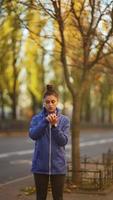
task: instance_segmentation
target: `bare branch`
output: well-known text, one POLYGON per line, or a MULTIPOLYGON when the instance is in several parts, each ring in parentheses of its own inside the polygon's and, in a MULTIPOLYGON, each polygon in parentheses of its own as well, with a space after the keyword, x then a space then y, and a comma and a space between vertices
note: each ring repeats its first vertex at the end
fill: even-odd
POLYGON ((81 33, 82 36, 84 36, 83 29, 80 21, 80 17, 78 17, 76 13, 74 8, 74 4, 73 0, 71 0, 71 12, 73 13, 75 20, 75 25, 77 25, 81 33), (76 23, 77 20, 77 24, 76 23))
POLYGON ((95 31, 97 29, 98 25, 102 18, 105 14, 106 10, 112 5, 113 1, 112 1, 108 4, 107 4, 105 8, 102 12, 100 10, 100 16, 99 16, 96 24, 94 28, 92 29, 95 31))
MULTIPOLYGON (((40 0, 38 0, 39 4, 46 14, 48 15, 55 20, 56 20, 56 18, 55 14, 50 8, 46 9, 43 4, 42 4, 40 0)), ((54 2, 54 1, 53 0, 53 2, 54 2)))
MULTIPOLYGON (((88 32, 87 31, 87 35, 88 37, 91 33, 94 21, 94 17, 95 9, 95 0, 91 1, 93 0, 89 0, 90 5, 91 9, 91 20, 88 32)), ((93 29, 93 31, 94 31, 94 30, 93 29)))
MULTIPOLYGON (((112 17, 112 24, 111 28, 108 33, 105 39, 101 44, 95 59, 94 61, 90 63, 89 68, 96 64, 99 59, 105 45, 108 41, 113 32, 113 15, 112 17)), ((112 8, 112 12, 113 14, 113 10, 112 8)))

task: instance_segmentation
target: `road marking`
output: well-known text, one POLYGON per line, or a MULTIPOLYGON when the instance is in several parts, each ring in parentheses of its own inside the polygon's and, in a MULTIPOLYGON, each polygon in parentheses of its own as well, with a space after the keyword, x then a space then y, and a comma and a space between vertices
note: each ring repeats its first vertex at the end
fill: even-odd
POLYGON ((21 181, 23 181, 24 180, 32 177, 32 175, 29 175, 24 177, 18 178, 14 180, 9 181, 3 184, 0 184, 0 188, 1 188, 7 185, 21 181))
POLYGON ((14 160, 10 161, 10 164, 14 165, 21 164, 27 164, 31 165, 32 163, 32 161, 31 160, 19 159, 18 160, 14 160))
POLYGON ((91 146, 101 144, 110 143, 108 142, 113 142, 113 138, 108 138, 110 139, 104 139, 92 141, 82 142, 80 145, 80 147, 91 146))
POLYGON ((3 158, 11 156, 19 155, 23 155, 32 154, 33 152, 33 150, 25 150, 23 151, 18 151, 14 152, 2 153, 0 154, 0 158, 3 158))
MULTIPOLYGON (((88 146, 94 146, 95 145, 108 143, 113 142, 113 138, 107 138, 109 139, 104 139, 92 141, 82 142, 80 144, 81 149, 82 148, 88 146)), ((22 155, 32 154, 33 152, 33 150, 29 149, 31 150, 26 150, 13 152, 3 153, 0 154, 0 158, 4 158, 12 156, 19 155, 19 156, 22 155)), ((71 149, 71 145, 67 145, 66 149, 68 150, 71 149)))
MULTIPOLYGON (((113 138, 108 138, 110 139, 104 139, 92 141, 82 142, 80 144, 81 149, 82 148, 88 146, 94 146, 95 145, 108 143, 113 142, 113 138)), ((67 145, 66 148, 67 151, 71 149, 71 145, 67 145)))

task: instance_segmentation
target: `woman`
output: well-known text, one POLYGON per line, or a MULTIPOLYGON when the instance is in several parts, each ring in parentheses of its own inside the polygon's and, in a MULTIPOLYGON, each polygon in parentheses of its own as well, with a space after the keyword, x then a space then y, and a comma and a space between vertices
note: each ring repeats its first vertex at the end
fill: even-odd
POLYGON ((33 117, 30 127, 29 131, 29 135, 31 139, 35 140, 35 147, 33 159, 32 164, 32 171, 34 175, 34 177, 36 189, 37 200, 46 200, 49 180, 50 179, 51 186, 52 190, 52 195, 54 200, 63 200, 63 190, 65 178, 66 170, 65 148, 66 143, 67 145, 68 139, 70 123, 69 120, 67 116, 62 115, 57 107, 58 101, 58 94, 54 89, 52 85, 47 85, 47 89, 43 97, 43 108, 41 112, 33 117))

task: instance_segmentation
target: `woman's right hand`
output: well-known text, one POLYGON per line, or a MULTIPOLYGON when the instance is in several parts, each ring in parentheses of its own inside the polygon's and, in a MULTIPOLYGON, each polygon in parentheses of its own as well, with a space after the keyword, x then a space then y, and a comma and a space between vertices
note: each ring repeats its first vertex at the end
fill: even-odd
POLYGON ((50 123, 52 125, 56 125, 58 122, 58 116, 55 114, 49 114, 46 118, 50 123))

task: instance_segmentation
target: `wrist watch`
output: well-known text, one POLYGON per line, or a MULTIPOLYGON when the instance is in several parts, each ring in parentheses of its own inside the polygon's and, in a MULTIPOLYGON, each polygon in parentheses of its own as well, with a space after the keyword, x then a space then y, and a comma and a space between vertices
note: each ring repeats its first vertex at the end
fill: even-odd
POLYGON ((55 124, 51 127, 55 127, 53 128, 57 127, 57 124, 55 124))

